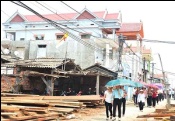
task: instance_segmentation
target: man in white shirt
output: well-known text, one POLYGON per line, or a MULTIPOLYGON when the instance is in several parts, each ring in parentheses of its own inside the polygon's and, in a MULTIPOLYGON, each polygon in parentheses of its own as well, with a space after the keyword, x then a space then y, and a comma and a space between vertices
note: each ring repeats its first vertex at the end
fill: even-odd
POLYGON ((114 97, 113 104, 113 119, 111 120, 116 120, 116 108, 118 105, 118 121, 122 120, 121 119, 121 109, 122 97, 124 97, 124 92, 121 88, 120 90, 120 86, 116 86, 113 91, 113 99, 114 97))

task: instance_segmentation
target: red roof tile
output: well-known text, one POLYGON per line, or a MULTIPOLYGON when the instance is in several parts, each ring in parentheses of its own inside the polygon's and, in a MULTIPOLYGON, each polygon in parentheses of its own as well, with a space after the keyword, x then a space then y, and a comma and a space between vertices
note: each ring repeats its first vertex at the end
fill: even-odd
MULTIPOLYGON (((47 18, 55 21, 58 20, 62 20, 67 19, 65 20, 70 20, 76 15, 78 14, 74 13, 65 13, 67 14, 63 13, 65 14, 57 14, 59 15, 55 14, 52 14, 42 15, 47 18)), ((25 15, 25 16, 28 21, 32 22, 45 21, 36 15, 25 15)))
MULTIPOLYGON (((55 21, 58 20, 71 20, 78 14, 76 13, 64 13, 60 14, 56 15, 58 14, 52 14, 42 15, 47 18, 55 21)), ((36 15, 24 15, 25 18, 30 22, 34 22, 45 21, 43 20, 39 17, 36 15)), ((107 20, 113 19, 111 20, 116 19, 118 18, 118 13, 114 13, 112 14, 107 14, 105 18, 107 20)), ((101 11, 97 12, 92 12, 93 14, 100 18, 104 18, 103 17, 105 13, 105 11, 101 11)))
POLYGON ((140 31, 141 29, 142 23, 122 23, 121 28, 117 31, 120 32, 127 32, 140 31))
MULTIPOLYGON (((151 54, 151 49, 146 49, 144 47, 142 47, 142 52, 143 54, 151 54)), ((133 52, 136 52, 137 51, 137 47, 130 47, 130 49, 129 48, 124 48, 125 53, 126 51, 131 51, 132 50, 133 52), (130 50, 130 49, 132 49, 130 50)))
POLYGON ((105 11, 102 11, 98 12, 93 12, 93 14, 100 18, 103 18, 103 16, 105 13, 105 11))
POLYGON ((119 14, 117 13, 113 13, 111 14, 107 14, 105 18, 105 20, 108 20, 117 19, 119 14))
MULTIPOLYGON (((154 74, 154 78, 163 78, 163 74, 154 74)), ((167 77, 167 74, 165 74, 165 77, 167 77)))

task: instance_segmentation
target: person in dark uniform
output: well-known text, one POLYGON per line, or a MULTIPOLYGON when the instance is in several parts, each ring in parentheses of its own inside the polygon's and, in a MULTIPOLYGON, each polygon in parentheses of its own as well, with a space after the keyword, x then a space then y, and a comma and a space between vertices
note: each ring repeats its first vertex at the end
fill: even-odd
POLYGON ((91 88, 89 88, 87 94, 88 95, 92 95, 93 93, 91 88))
POLYGON ((122 111, 124 117, 125 114, 126 104, 126 99, 127 93, 125 89, 124 90, 124 86, 119 87, 123 90, 124 94, 123 98, 122 96, 122 101, 123 113, 122 111))
POLYGON ((72 89, 70 88, 68 88, 67 96, 73 95, 72 94, 72 89))

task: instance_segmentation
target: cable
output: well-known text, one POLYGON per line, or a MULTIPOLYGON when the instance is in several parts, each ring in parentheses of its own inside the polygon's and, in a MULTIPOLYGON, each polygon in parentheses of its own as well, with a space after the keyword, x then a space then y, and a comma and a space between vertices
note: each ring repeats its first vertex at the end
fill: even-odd
POLYGON ((160 43, 173 44, 175 44, 175 42, 171 41, 165 41, 155 40, 143 39, 142 40, 142 41, 147 42, 160 43))
MULTIPOLYGON (((54 13, 54 11, 51 10, 48 8, 47 7, 36 1, 34 1, 41 5, 43 7, 55 14, 61 18, 65 20, 69 23, 70 23, 70 22, 58 14, 56 13, 54 13)), ((66 26, 64 24, 63 26, 67 27, 68 28, 77 32, 76 32, 83 33, 79 31, 66 26)), ((71 24, 78 28, 81 29, 82 31, 86 32, 86 31, 84 31, 84 30, 78 27, 79 27, 71 23, 71 24)), ((97 37, 98 36, 90 35, 94 37, 97 37)), ((96 33, 99 34, 99 33, 96 33)), ((62 25, 62 24, 61 25, 62 25)), ((94 31, 95 32, 95 31, 94 31)))
MULTIPOLYGON (((54 13, 55 12, 51 10, 47 7, 36 1, 36 2, 42 6, 43 7, 50 11, 55 14, 61 18, 65 20, 69 23, 70 23, 70 22, 58 14, 56 13, 54 13)), ((62 26, 66 26, 64 27, 68 28, 77 32, 81 33, 83 33, 79 31, 71 28, 64 25, 62 26)), ((103 41, 104 40, 99 38, 99 37, 92 35, 90 36, 97 38, 95 39, 99 40, 103 41)), ((71 24, 80 29, 86 33, 88 33, 86 31, 71 23, 71 24)), ((100 33, 95 32, 97 31, 91 30, 93 31, 98 34, 100 33)), ((114 39, 107 38, 107 39, 112 40, 114 39)), ((62 25, 62 24, 61 23, 61 25, 62 25)), ((117 43, 116 42, 116 44, 117 44, 117 43)))
POLYGON ((18 3, 11 1, 12 2, 15 4, 16 4, 22 7, 27 9, 28 10, 32 12, 44 20, 49 23, 56 28, 61 31, 65 33, 68 33, 70 37, 74 39, 82 44, 86 46, 89 46, 89 48, 102 52, 102 49, 100 49, 96 47, 94 47, 94 46, 79 38, 74 35, 66 30, 57 25, 58 24, 60 23, 58 23, 47 18, 46 18, 32 9, 23 3, 19 1, 18 3))
MULTIPOLYGON (((1 10, 4 14, 10 18, 10 16, 2 10, 1 10)), ((34 33, 32 31, 28 30, 25 29, 25 30, 31 32, 34 36, 34 33)), ((24 28, 25 28, 25 27, 18 23, 17 24, 19 25, 24 28)))
MULTIPOLYGON (((27 6, 21 2, 19 0, 19 3, 23 4, 21 5, 12 1, 10 2, 12 2, 24 8, 25 8, 30 11, 34 13, 38 16, 46 21, 55 27, 56 24, 56 28, 65 32, 65 33, 69 33, 70 34, 72 38, 76 38, 76 41, 81 42, 79 43, 83 44, 87 46, 88 45, 94 49, 97 49, 95 48, 93 47, 95 46, 89 45, 89 43, 81 43, 86 41, 81 40, 81 39, 76 37, 76 36, 65 30, 57 25, 58 24, 60 24, 44 17, 32 9, 27 6)), ((132 50, 131 51, 137 56, 132 50)), ((129 46, 125 43, 127 46, 127 47, 129 46)))
MULTIPOLYGON (((83 15, 79 12, 64 2, 63 1, 59 1, 61 2, 65 5, 67 6, 76 12, 80 14, 87 19, 98 25, 107 30, 110 30, 107 28, 105 28, 101 25, 93 20, 90 19, 83 15)), ((108 39, 109 39, 109 38, 108 37, 108 39)))

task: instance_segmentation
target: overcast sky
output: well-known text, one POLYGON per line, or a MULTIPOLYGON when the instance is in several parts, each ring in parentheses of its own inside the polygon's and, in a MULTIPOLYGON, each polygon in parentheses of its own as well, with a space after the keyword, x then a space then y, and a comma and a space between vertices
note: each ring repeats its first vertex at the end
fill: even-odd
MULTIPOLYGON (((169 2, 163 1, 156 2, 154 1, 138 1, 140 2, 134 1, 100 1, 102 2, 96 1, 83 1, 79 2, 73 1, 67 1, 64 3, 66 3, 79 12, 85 8, 85 7, 91 11, 102 11, 106 9, 107 9, 109 13, 113 13, 116 12, 121 11, 122 15, 122 18, 123 22, 140 22, 140 19, 143 23, 144 33, 145 37, 143 38, 152 40, 171 41, 175 41, 174 39, 175 19, 174 13, 175 9, 175 2, 173 1, 167 1, 169 2)), ((164 70, 167 71, 175 73, 175 44, 149 43, 144 42, 144 44, 148 48, 152 47, 153 58, 154 56, 154 62, 156 63, 155 67, 161 69, 160 62, 157 54, 155 53, 160 53, 162 59, 164 70)), ((8 18, 18 10, 18 12, 25 15, 28 14, 32 14, 32 13, 8 1, 1 1, 1 22, 5 22, 8 18)), ((76 12, 66 6, 59 1, 53 1, 49 2, 47 1, 45 2, 40 2, 49 5, 52 10, 58 13, 71 12, 76 12)), ((51 13, 51 12, 41 7, 40 5, 33 1, 23 2, 25 3, 40 13, 44 14, 51 13)), ((156 73, 162 73, 159 71, 155 70, 156 73)), ((171 76, 171 78, 175 78, 175 76, 171 76)), ((1 28, 1 34, 2 32, 2 26, 1 28)), ((4 37, 2 34, 1 38, 4 37)))

